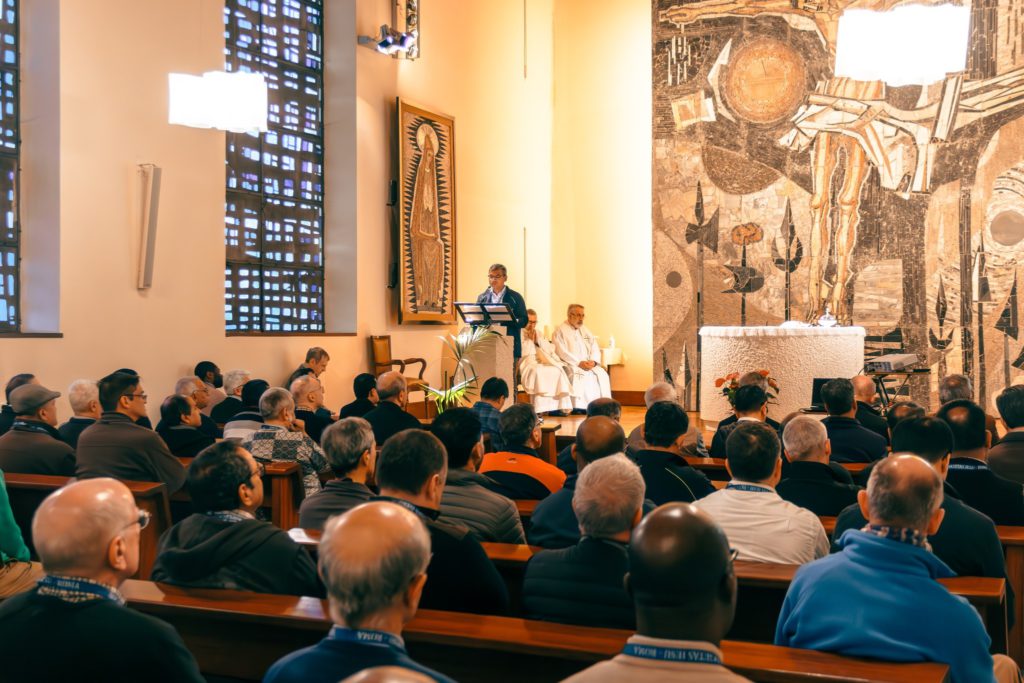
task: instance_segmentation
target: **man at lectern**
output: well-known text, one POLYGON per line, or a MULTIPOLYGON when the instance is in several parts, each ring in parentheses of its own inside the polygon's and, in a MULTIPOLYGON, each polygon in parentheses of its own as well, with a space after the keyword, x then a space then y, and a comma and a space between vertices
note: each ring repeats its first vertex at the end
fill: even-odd
POLYGON ((476 303, 480 304, 503 303, 508 304, 511 308, 515 321, 511 323, 494 323, 505 328, 507 334, 513 341, 513 356, 516 361, 521 357, 521 348, 520 331, 527 321, 526 305, 523 296, 506 286, 507 276, 507 270, 504 265, 496 263, 489 268, 488 275, 490 287, 477 297, 476 303))

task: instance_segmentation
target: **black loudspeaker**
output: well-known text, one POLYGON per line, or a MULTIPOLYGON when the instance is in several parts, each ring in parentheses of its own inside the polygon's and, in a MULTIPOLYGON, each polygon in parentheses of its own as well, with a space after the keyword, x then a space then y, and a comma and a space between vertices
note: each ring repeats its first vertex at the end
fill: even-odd
POLYGON ((398 184, 396 180, 392 180, 389 182, 388 201, 387 205, 390 207, 394 207, 398 201, 398 184))
POLYGON ((398 283, 398 276, 399 266, 397 262, 394 262, 390 265, 388 279, 388 283, 387 287, 390 289, 394 289, 398 283))

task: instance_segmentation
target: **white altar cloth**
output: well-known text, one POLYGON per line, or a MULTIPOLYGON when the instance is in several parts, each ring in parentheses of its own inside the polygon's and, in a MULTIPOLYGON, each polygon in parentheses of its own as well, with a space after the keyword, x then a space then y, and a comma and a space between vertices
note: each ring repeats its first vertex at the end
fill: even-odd
POLYGON ((810 406, 813 378, 854 377, 864 366, 864 328, 855 326, 847 327, 723 327, 705 326, 698 331, 701 337, 701 385, 699 404, 702 419, 706 422, 716 423, 731 414, 731 408, 721 389, 715 387, 715 380, 732 372, 743 373, 754 370, 768 370, 780 385, 776 403, 769 406, 769 414, 779 421, 792 412, 810 406))

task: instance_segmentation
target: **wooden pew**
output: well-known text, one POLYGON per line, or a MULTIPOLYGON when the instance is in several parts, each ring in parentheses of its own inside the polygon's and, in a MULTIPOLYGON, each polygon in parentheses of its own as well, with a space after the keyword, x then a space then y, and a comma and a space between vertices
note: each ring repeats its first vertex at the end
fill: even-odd
POLYGON ((554 422, 546 422, 541 425, 541 438, 542 440, 539 452, 542 458, 553 465, 557 465, 557 457, 559 450, 556 441, 556 433, 561 430, 561 424, 554 422))
MULTIPOLYGON (((140 581, 128 581, 121 588, 131 607, 164 620, 173 625, 196 657, 204 674, 235 677, 244 680, 260 680, 271 664, 287 653, 316 643, 331 627, 324 603, 316 599, 204 589, 189 589, 140 581)), ((465 683, 501 681, 554 682, 618 653, 631 633, 619 630, 569 626, 504 617, 421 610, 402 632, 411 656, 422 664, 437 669, 465 683)), ((941 664, 888 664, 768 645, 725 641, 722 645, 725 665, 756 681, 836 682, 847 681, 938 682, 947 680, 948 668, 941 664)))
MULTIPOLYGON (((696 469, 700 470, 706 474, 709 478, 721 480, 722 479, 728 479, 728 473, 726 469, 726 460, 722 458, 702 458, 687 456, 685 458, 686 462, 696 469)), ((860 473, 869 466, 867 463, 842 463, 841 466, 853 475, 860 473)))
MULTIPOLYGON (((159 538, 171 525, 171 517, 166 485, 160 482, 124 482, 132 493, 137 507, 150 513, 152 521, 140 534, 140 563, 136 578, 148 579, 154 565, 159 538)), ((15 519, 34 558, 37 557, 32 541, 31 522, 37 508, 49 494, 70 482, 74 478, 48 475, 32 475, 12 473, 5 473, 6 487, 15 519)))
POLYGON ((997 526, 997 531, 1004 550, 1007 576, 1015 594, 1014 602, 1010 607, 1014 616, 1014 625, 1009 634, 1008 654, 1020 665, 1024 662, 1024 609, 1024 527, 1012 526, 997 526))
MULTIPOLYGON (((298 525, 299 507, 304 497, 304 488, 301 467, 297 462, 281 461, 263 462, 265 467, 264 486, 264 501, 262 507, 269 509, 270 520, 274 525, 287 530, 298 525)), ((172 499, 178 501, 190 501, 187 491, 181 490, 172 499)), ((187 468, 194 458, 182 457, 180 461, 187 468)))

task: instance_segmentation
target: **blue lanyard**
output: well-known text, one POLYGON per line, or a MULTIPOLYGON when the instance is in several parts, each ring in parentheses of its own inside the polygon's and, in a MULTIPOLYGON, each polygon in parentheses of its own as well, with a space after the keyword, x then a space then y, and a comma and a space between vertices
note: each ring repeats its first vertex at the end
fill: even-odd
POLYGON ((112 601, 124 605, 124 599, 117 591, 100 583, 86 579, 71 577, 48 575, 38 582, 38 586, 45 593, 57 594, 58 598, 62 594, 73 593, 112 601))
POLYGON ((220 511, 209 511, 203 514, 209 517, 225 522, 232 523, 236 523, 245 521, 251 519, 232 510, 224 510, 220 511))
POLYGON ((691 663, 721 665, 721 660, 715 653, 701 649, 689 649, 654 646, 631 643, 625 646, 622 653, 629 656, 654 660, 691 663))
POLYGON ((726 489, 760 493, 771 493, 772 489, 760 486, 744 484, 731 484, 727 484, 726 489))
POLYGON ((334 625, 326 638, 333 641, 357 643, 374 646, 383 647, 404 651, 404 644, 401 638, 384 631, 351 629, 334 625))
POLYGON ((989 470, 987 464, 978 462, 977 464, 969 463, 950 463, 947 469, 965 471, 974 471, 989 470))

